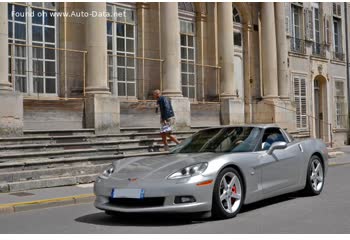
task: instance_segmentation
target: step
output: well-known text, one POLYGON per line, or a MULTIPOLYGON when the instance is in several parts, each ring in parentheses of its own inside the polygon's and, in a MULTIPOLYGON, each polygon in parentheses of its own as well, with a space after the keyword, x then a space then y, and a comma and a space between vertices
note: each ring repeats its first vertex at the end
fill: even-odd
MULTIPOLYGON (((88 142, 105 141, 113 139, 114 140, 120 140, 137 139, 135 138, 142 139, 147 139, 151 137, 159 137, 159 132, 147 132, 143 133, 136 133, 114 134, 92 135, 82 135, 60 136, 34 136, 14 137, 0 138, 0 144, 3 145, 26 144, 33 144, 37 143, 41 144, 56 143, 65 143, 84 142, 88 142)), ((174 133, 177 137, 188 137, 197 131, 179 131, 174 133)))
POLYGON ((107 154, 116 155, 128 153, 156 152, 159 152, 163 145, 159 144, 155 144, 151 146, 138 146, 114 148, 113 147, 109 148, 97 148, 85 149, 69 150, 47 151, 26 152, 18 153, 0 153, 0 162, 7 162, 15 160, 22 160, 31 158, 40 159, 45 159, 47 158, 52 159, 62 157, 68 158, 69 157, 73 157, 77 155, 80 156, 89 156, 92 154, 102 154, 100 153, 107 154))
POLYGON ((12 182, 16 182, 36 180, 41 180, 60 177, 76 176, 80 175, 93 174, 98 174, 103 172, 103 170, 107 168, 111 163, 105 163, 103 164, 87 164, 76 166, 68 166, 53 168, 46 168, 34 170, 17 171, 0 173, 0 182, 5 182, 9 183, 12 182))
MULTIPOLYGON (((4 155, 4 152, 25 151, 29 152, 32 151, 37 151, 43 149, 49 149, 53 151, 56 150, 75 149, 79 149, 96 148, 99 146, 120 148, 122 146, 127 147, 127 146, 131 147, 136 146, 151 146, 157 143, 161 143, 161 138, 151 138, 149 139, 135 139, 127 140, 111 141, 91 142, 87 142, 65 143, 41 144, 30 144, 8 145, 4 145, 0 146, 0 151, 2 151, 2 155, 4 155)), ((186 137, 178 137, 178 140, 182 141, 186 137)))
POLYGON ((82 163, 87 164, 98 164, 109 163, 114 160, 131 157, 154 156, 161 155, 165 155, 169 152, 164 151, 162 152, 153 152, 135 153, 115 155, 110 155, 110 154, 95 156, 73 157, 67 158, 45 159, 33 159, 17 160, 6 162, 0 163, 0 172, 2 173, 6 172, 19 171, 32 170, 48 168, 53 168, 67 166, 72 166, 82 164, 82 163))
POLYGON ((88 135, 93 135, 95 134, 95 130, 91 128, 88 128, 84 129, 62 129, 38 130, 24 130, 23 132, 25 136, 58 136, 77 135, 85 134, 88 135))
POLYGON ((88 174, 86 175, 72 176, 47 179, 25 181, 6 183, 0 183, 0 192, 16 192, 28 190, 32 189, 45 188, 51 187, 66 186, 81 184, 89 183, 94 182, 96 178, 99 174, 88 174))

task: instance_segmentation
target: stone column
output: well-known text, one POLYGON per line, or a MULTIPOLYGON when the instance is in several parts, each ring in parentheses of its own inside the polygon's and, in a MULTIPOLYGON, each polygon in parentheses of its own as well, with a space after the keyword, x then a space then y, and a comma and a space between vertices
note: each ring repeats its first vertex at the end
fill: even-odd
MULTIPOLYGON (((106 37, 107 33, 106 24, 106 18, 98 16, 99 17, 89 17, 86 19, 85 30, 85 40, 87 52, 87 65, 86 98, 85 102, 86 128, 94 128, 96 133, 108 133, 119 132, 120 128, 120 106, 118 98, 114 96, 111 96, 108 88, 107 69, 107 46, 106 37)), ((90 12, 95 11, 99 13, 106 12, 106 3, 102 2, 89 2, 85 4, 85 11, 90 12)))
POLYGON ((182 97, 181 83, 180 46, 180 29, 178 11, 178 2, 161 2, 160 5, 160 14, 161 36, 161 55, 164 60, 163 67, 163 77, 162 90, 164 95, 171 97, 182 97))
MULTIPOLYGON (((220 91, 221 95, 221 108, 220 110, 221 124, 226 125, 230 125, 240 123, 244 123, 244 105, 243 98, 236 98, 236 86, 234 76, 234 52, 233 29, 232 2, 218 2, 217 5, 218 44, 218 50, 219 64, 221 67, 220 78, 221 76, 221 87, 220 91)), ((240 95, 244 95, 244 93, 240 93, 240 95)))
POLYGON ((234 55, 233 32, 232 4, 231 2, 219 2, 217 6, 218 10, 218 16, 217 14, 218 22, 218 46, 219 64, 222 68, 221 69, 221 97, 233 97, 235 93, 234 74, 234 55))
POLYGON ((277 69, 277 49, 276 40, 275 23, 274 2, 263 2, 261 8, 261 45, 262 63, 263 93, 264 97, 273 98, 278 97, 278 83, 277 76, 278 78, 277 69))
POLYGON ((21 94, 14 92, 11 84, 8 80, 8 27, 7 10, 8 5, 5 1, 0 4, 0 67, 0 136, 14 136, 23 134, 23 98, 21 94))
POLYGON ((191 125, 191 116, 189 99, 183 97, 181 87, 181 67, 180 60, 181 62, 180 49, 180 26, 178 12, 178 2, 161 2, 160 5, 161 45, 161 57, 164 61, 162 71, 163 75, 162 76, 163 81, 162 84, 163 95, 164 95, 170 98, 175 113, 177 130, 182 130, 189 129, 191 125))
POLYGON ((288 48, 286 32, 285 27, 285 3, 281 2, 275 2, 275 19, 276 27, 277 47, 278 45, 277 51, 278 73, 278 92, 281 99, 284 98, 284 99, 289 98, 289 92, 288 67, 287 63, 288 55, 288 48))

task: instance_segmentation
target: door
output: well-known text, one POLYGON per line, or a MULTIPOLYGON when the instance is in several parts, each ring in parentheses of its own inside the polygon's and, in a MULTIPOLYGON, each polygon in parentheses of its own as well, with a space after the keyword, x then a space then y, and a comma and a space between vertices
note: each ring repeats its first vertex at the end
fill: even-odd
POLYGON ((315 128, 316 138, 321 138, 321 121, 323 120, 323 116, 322 111, 320 108, 321 104, 320 103, 321 96, 320 91, 320 84, 318 80, 315 80, 314 83, 314 99, 315 115, 316 119, 315 120, 315 128))
POLYGON ((262 175, 262 184, 263 194, 268 194, 297 184, 299 179, 299 170, 302 163, 301 150, 298 144, 288 143, 288 141, 282 133, 279 128, 270 128, 265 131, 262 140, 262 153, 260 157, 260 164, 262 175), (274 151, 272 155, 267 154, 267 150, 270 148, 273 143, 278 141, 282 141, 287 142, 287 148, 274 151))

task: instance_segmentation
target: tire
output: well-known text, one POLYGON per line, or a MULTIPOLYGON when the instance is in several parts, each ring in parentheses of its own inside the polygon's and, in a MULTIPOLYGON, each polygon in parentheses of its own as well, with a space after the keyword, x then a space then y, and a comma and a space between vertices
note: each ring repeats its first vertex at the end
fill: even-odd
POLYGON ((310 158, 308 165, 307 172, 306 184, 304 189, 304 193, 307 195, 312 196, 318 195, 322 192, 324 184, 324 166, 322 161, 318 156, 314 155, 310 158))
POLYGON ((214 219, 224 219, 231 218, 235 217, 240 210, 243 204, 245 195, 245 189, 243 184, 242 177, 236 169, 229 167, 222 170, 217 177, 214 186, 212 201, 212 215, 214 219), (232 203, 230 208, 229 201, 232 203))

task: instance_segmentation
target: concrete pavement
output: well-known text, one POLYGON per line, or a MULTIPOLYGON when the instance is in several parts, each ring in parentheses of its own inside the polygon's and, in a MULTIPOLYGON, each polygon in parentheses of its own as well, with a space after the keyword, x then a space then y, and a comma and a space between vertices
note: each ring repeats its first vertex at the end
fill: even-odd
MULTIPOLYGON (((68 205, 77 204, 87 202, 92 202, 95 198, 93 191, 93 184, 81 184, 81 185, 62 187, 47 188, 30 190, 22 192, 6 193, 0 193, 0 215, 5 214, 36 209, 68 205)), ((350 146, 344 146, 344 147, 330 150, 329 166, 334 166, 346 164, 350 164, 350 146)))

